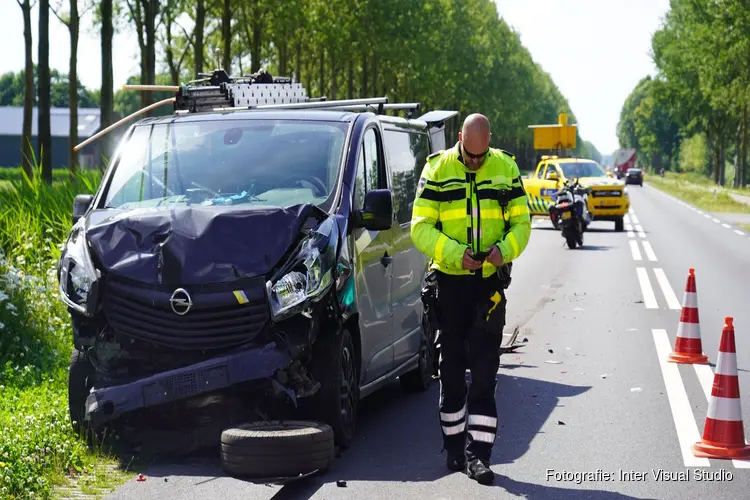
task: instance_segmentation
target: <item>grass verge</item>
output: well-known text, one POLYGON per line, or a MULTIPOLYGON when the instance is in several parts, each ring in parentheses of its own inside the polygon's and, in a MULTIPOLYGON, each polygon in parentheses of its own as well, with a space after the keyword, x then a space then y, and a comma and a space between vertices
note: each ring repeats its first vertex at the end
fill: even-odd
POLYGON ((739 213, 750 213, 750 206, 735 200, 724 190, 712 187, 708 184, 698 184, 679 176, 673 175, 662 177, 651 175, 644 179, 646 183, 696 207, 702 210, 710 212, 739 213))
POLYGON ((738 224, 739 227, 744 231, 748 233, 750 233, 750 224, 738 224))
POLYGON ((73 198, 76 194, 95 191, 99 175, 87 173, 72 182, 64 180, 51 186, 24 178, 5 181, 11 189, 0 189, 0 299, 0 499, 62 498, 71 490, 106 493, 107 486, 119 484, 125 476, 114 467, 119 461, 102 447, 92 450, 72 431, 67 410, 67 369, 71 352, 69 316, 58 295, 56 265, 62 243, 69 229, 73 198))

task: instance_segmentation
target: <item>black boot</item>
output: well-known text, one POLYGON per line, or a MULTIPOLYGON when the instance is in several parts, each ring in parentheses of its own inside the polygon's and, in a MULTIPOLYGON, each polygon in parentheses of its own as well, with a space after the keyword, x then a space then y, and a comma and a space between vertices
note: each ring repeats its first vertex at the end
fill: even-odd
POLYGON ((494 472, 489 467, 489 466, 478 459, 473 459, 467 464, 466 472, 468 477, 475 480, 481 484, 488 485, 494 481, 494 472))
POLYGON ((465 470, 466 466, 466 461, 465 456, 463 452, 451 453, 449 450, 447 457, 446 464, 448 469, 455 472, 461 472, 465 470))

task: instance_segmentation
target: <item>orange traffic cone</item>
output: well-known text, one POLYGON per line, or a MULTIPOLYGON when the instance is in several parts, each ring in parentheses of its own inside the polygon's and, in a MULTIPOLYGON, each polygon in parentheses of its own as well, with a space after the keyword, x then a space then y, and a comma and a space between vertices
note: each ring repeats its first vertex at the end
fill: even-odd
POLYGON ((703 352, 700 331, 697 294, 694 273, 694 269, 690 268, 685 290, 681 314, 677 332, 674 350, 668 357, 668 361, 677 363, 688 364, 708 364, 708 357, 703 352))
POLYGON ((702 440, 693 445, 693 452, 696 457, 726 459, 741 459, 750 458, 750 446, 745 443, 737 368, 734 330, 732 317, 726 317, 721 340, 711 396, 703 433, 702 440))

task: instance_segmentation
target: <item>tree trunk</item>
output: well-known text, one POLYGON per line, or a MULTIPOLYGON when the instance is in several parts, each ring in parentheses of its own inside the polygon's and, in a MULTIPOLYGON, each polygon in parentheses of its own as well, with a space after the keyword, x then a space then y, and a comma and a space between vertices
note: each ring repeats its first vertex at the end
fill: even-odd
MULTIPOLYGON (((159 0, 144 0, 144 11, 146 42, 146 84, 151 85, 155 84, 156 56, 156 21, 159 9, 159 0)), ((153 92, 147 92, 145 102, 146 106, 154 102, 154 96, 153 92)))
POLYGON ((296 63, 295 77, 296 81, 300 83, 302 82, 302 42, 301 38, 297 40, 296 49, 296 58, 295 65, 296 63))
POLYGON ((378 69, 378 58, 376 54, 374 54, 372 62, 372 83, 371 87, 373 95, 371 97, 377 97, 378 69))
POLYGON ((34 98, 34 79, 33 56, 33 47, 31 21, 31 7, 30 0, 25 0, 22 6, 24 22, 25 69, 24 72, 24 106, 21 150, 22 154, 22 167, 27 176, 31 179, 34 173, 33 166, 34 146, 32 142, 32 130, 34 98))
POLYGON ((261 51, 262 39, 262 24, 260 16, 253 16, 252 25, 251 59, 251 73, 255 73, 259 71, 261 67, 262 57, 261 51))
POLYGON ((349 100, 354 98, 354 69, 353 64, 354 66, 353 58, 349 56, 347 66, 348 64, 348 90, 347 94, 349 100))
POLYGON ((725 144, 726 140, 725 135, 721 134, 719 139, 720 143, 719 152, 719 185, 724 186, 726 182, 725 176, 726 172, 726 158, 725 154, 726 152, 726 148, 725 144))
POLYGON ((224 0, 223 5, 222 27, 223 49, 223 60, 222 65, 224 70, 231 75, 231 44, 232 40, 231 25, 231 21, 232 17, 231 12, 231 0, 224 0))
POLYGON ((51 139, 51 111, 49 49, 49 0, 40 0, 39 21, 38 72, 38 90, 39 94, 38 101, 39 105, 38 118, 38 137, 41 159, 43 180, 49 184, 52 184, 51 139))
POLYGON ((203 72, 204 68, 204 40, 205 18, 206 15, 205 0, 197 0, 196 9, 195 36, 195 41, 194 48, 195 52, 194 56, 195 68, 195 78, 200 78, 199 74, 203 72))
POLYGON ((319 54, 319 92, 321 96, 325 95, 325 49, 321 47, 319 54))
POLYGON ((78 12, 77 0, 70 0, 70 13, 69 28, 71 40, 71 49, 69 67, 69 106, 70 110, 69 137, 69 169, 70 179, 73 180, 77 172, 79 157, 78 152, 73 149, 78 142, 78 104, 77 55, 79 36, 79 24, 80 20, 78 12))
POLYGON ((362 85, 359 98, 363 98, 367 96, 368 82, 369 81, 368 76, 368 59, 367 55, 362 55, 362 85))
MULTIPOLYGON (((114 122, 113 115, 113 97, 114 93, 112 53, 113 29, 113 0, 102 0, 101 8, 102 16, 101 39, 101 57, 102 81, 100 95, 100 128, 105 128, 114 122)), ((114 149, 112 146, 114 142, 108 134, 100 139, 101 143, 101 152, 103 159, 100 166, 103 171, 109 159, 114 149)))
POLYGON ((172 0, 167 5, 167 9, 164 21, 166 42, 165 53, 165 57, 170 74, 170 78, 172 85, 179 85, 179 69, 175 63, 174 52, 172 47, 173 43, 172 30, 173 23, 172 10, 174 7, 172 0))

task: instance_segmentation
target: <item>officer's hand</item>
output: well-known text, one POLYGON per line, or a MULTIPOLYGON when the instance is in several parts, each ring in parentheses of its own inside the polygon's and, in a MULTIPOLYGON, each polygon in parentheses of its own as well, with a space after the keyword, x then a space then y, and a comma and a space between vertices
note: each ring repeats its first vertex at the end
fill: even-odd
POLYGON ((502 255, 497 246, 494 245, 489 248, 489 254, 486 260, 498 268, 502 265, 503 261, 502 255))
POLYGON ((472 257, 472 252, 467 248, 464 253, 463 258, 462 264, 464 269, 474 270, 482 268, 482 262, 474 260, 472 257))

